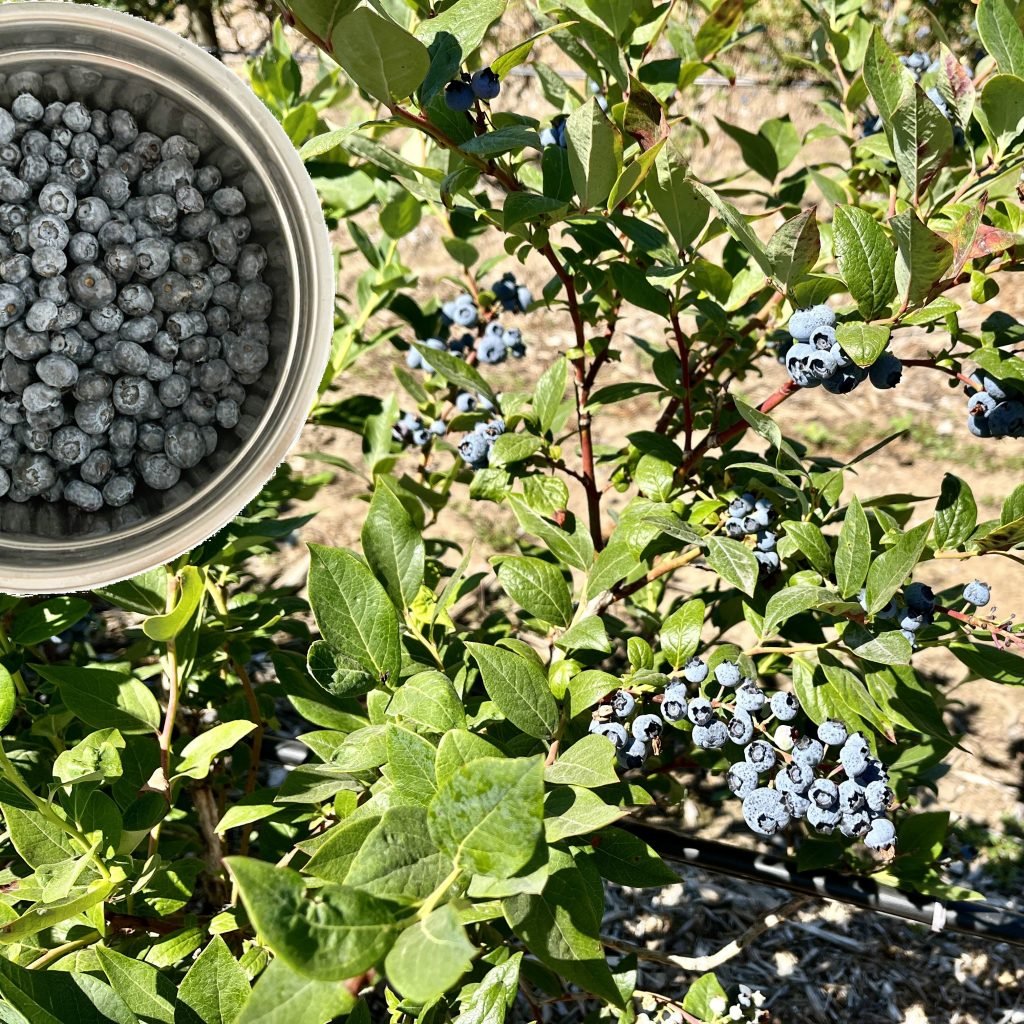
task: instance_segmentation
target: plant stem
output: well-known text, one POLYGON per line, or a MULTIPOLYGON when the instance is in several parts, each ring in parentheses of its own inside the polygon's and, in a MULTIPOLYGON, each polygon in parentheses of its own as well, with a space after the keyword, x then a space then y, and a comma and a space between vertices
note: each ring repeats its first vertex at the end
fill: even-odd
POLYGON ((693 421, 691 401, 691 389, 690 352, 687 339, 682 330, 678 314, 673 312, 670 319, 678 350, 682 375, 684 422, 684 451, 689 452, 692 445, 692 437, 693 421))
MULTIPOLYGON (((175 638, 166 641, 166 650, 164 662, 168 693, 164 719, 158 738, 158 742, 166 803, 169 814, 172 804, 170 757, 174 726, 177 715, 180 692, 180 681, 175 638)), ((176 607, 179 586, 177 576, 171 573, 168 582, 166 608, 169 613, 176 607)), ((152 856, 156 851, 162 821, 153 827, 149 839, 149 855, 152 856)))
POLYGON ((450 873, 427 898, 421 906, 416 916, 418 920, 424 920, 435 908, 451 887, 459 878, 461 871, 456 865, 450 873))
POLYGON ((66 955, 77 950, 93 944, 101 938, 100 932, 92 930, 85 935, 77 939, 68 941, 54 948, 48 950, 35 960, 28 964, 28 969, 35 970, 44 968, 61 959, 66 955))

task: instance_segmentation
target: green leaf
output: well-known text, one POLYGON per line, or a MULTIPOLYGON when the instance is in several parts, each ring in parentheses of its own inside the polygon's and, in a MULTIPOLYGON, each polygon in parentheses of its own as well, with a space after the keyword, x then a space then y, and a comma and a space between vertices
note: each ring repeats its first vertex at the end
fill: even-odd
POLYGON ((479 394, 496 404, 499 400, 491 387, 476 369, 460 358, 447 352, 430 349, 419 343, 414 342, 412 347, 424 357, 430 366, 450 382, 463 390, 479 394))
POLYGON ((541 539, 558 559, 567 564, 581 569, 585 572, 589 570, 594 558, 594 549, 592 540, 586 527, 581 520, 576 520, 573 531, 560 527, 534 512, 522 499, 514 494, 510 494, 507 500, 523 529, 541 539))
POLYGON ((593 833, 614 822, 628 812, 628 808, 610 805, 589 789, 570 786, 559 786, 547 794, 545 801, 545 814, 544 825, 546 842, 552 843, 574 836, 593 833))
POLYGON ((320 134, 310 139, 302 145, 299 151, 300 158, 307 163, 331 152, 340 146, 352 135, 361 129, 362 125, 349 125, 343 128, 336 129, 320 134))
POLYGON ((552 429, 558 417, 567 384, 568 362, 563 358, 558 358, 544 372, 538 382, 533 394, 532 402, 541 432, 546 433, 552 429))
POLYGON ((969 125, 976 101, 976 93, 973 81, 967 70, 945 44, 940 44, 940 69, 937 86, 941 95, 950 109, 954 111, 958 123, 963 129, 969 125))
POLYGON ((978 112, 981 116, 982 124, 993 141, 998 155, 1005 154, 1024 129, 1024 78, 1009 74, 999 74, 988 80, 982 89, 978 112))
POLYGON ((432 799, 437 789, 435 770, 436 749, 429 741, 410 730, 393 724, 387 726, 387 762, 383 773, 405 797, 425 805, 432 799))
POLYGON ((7 668, 0 662, 0 730, 5 729, 11 721, 16 710, 17 702, 17 693, 13 677, 7 668))
POLYGON ((450 680, 440 672, 428 671, 413 675, 397 689, 388 706, 388 713, 411 722, 428 732, 445 733, 454 729, 464 729, 466 722, 464 707, 450 680))
POLYGON ((894 113, 892 121, 892 143, 894 157, 901 176, 912 197, 917 197, 924 186, 940 168, 953 143, 952 127, 947 117, 939 111, 919 86, 915 84, 894 113))
POLYGON ((576 22, 566 21, 546 28, 506 51, 490 62, 491 70, 500 77, 503 81, 511 71, 525 62, 529 57, 535 43, 540 39, 557 31, 561 31, 576 24, 576 22))
POLYGON ((499 749, 482 737, 463 729, 457 729, 446 733, 439 743, 435 769, 439 788, 448 781, 458 768, 474 760, 484 757, 500 757, 502 753, 499 749))
POLYGON ((698 56, 705 60, 718 52, 728 42, 739 27, 746 5, 745 0, 716 0, 710 12, 701 25, 694 38, 694 47, 698 56))
POLYGON ((886 350, 891 334, 889 326, 859 322, 838 323, 836 330, 837 339, 843 349, 858 366, 869 367, 886 350))
POLYGON ((541 223, 550 224, 562 218, 568 209, 568 204, 561 200, 533 193, 515 192, 506 197, 502 209, 502 224, 506 232, 521 224, 528 223, 534 225, 541 223))
POLYGON ((565 128, 570 172, 575 190, 584 209, 601 206, 608 197, 619 173, 619 158, 616 133, 598 105, 597 97, 593 97, 567 117, 565 128))
POLYGON ((825 604, 837 601, 837 594, 825 588, 805 586, 788 586, 772 595, 767 604, 761 635, 762 640, 772 636, 778 631, 779 626, 793 616, 802 612, 820 607, 825 604))
POLYGON ((108 984, 86 974, 56 970, 29 970, 4 957, 0 957, 0 995, 21 1017, 4 1019, 31 1024, 139 1024, 139 1020, 108 984))
POLYGON ((812 270, 818 259, 820 250, 820 238, 814 208, 810 208, 788 220, 775 232, 768 244, 768 255, 775 279, 787 292, 807 274, 812 270))
POLYGON ((431 895, 453 871, 452 860, 443 853, 429 835, 427 809, 421 806, 398 806, 389 808, 352 857, 345 873, 337 855, 345 853, 339 842, 329 847, 327 843, 316 852, 317 874, 332 881, 336 880, 374 896, 403 904, 418 904, 431 895))
POLYGON ((496 468, 503 467, 527 460, 543 448, 543 442, 536 436, 525 433, 504 433, 497 438, 491 449, 489 460, 489 466, 496 468))
POLYGON ((338 651, 325 641, 317 640, 312 643, 307 652, 307 665, 309 673, 319 686, 336 697, 344 697, 357 696, 370 691, 378 685, 378 678, 372 673, 367 671, 357 661, 338 651))
POLYGON ((898 295, 908 303, 918 304, 926 300, 934 285, 940 281, 953 260, 953 248, 946 239, 935 233, 922 223, 911 208, 890 219, 889 223, 895 238, 898 252, 895 271, 898 295))
POLYGON ((770 277, 774 271, 767 252, 747 220, 737 209, 711 189, 698 182, 692 182, 692 186, 709 205, 716 210, 730 232, 741 244, 765 275, 770 277))
POLYGON ((706 604, 698 598, 687 602, 671 614, 663 623, 660 634, 660 643, 661 649, 674 669, 678 670, 697 650, 706 614, 706 604))
POLYGON ((857 594, 866 579, 871 559, 871 543, 870 530, 866 515, 858 498, 854 495, 846 511, 842 527, 839 534, 835 556, 836 579, 841 594, 845 599, 857 594))
POLYGON ((832 557, 830 548, 819 527, 812 523, 792 520, 783 522, 783 528, 785 535, 795 541, 798 553, 810 563, 812 567, 825 576, 830 575, 832 570, 832 557))
POLYGON ((748 596, 752 596, 758 579, 758 564, 751 550, 738 541, 732 539, 709 536, 707 540, 708 552, 707 561, 722 579, 736 587, 748 596))
POLYGON ((1008 650, 999 650, 989 645, 977 645, 961 642, 949 643, 949 649, 958 660, 962 663, 977 677, 999 683, 1018 686, 1024 684, 1024 658, 1008 650))
POLYGON ((527 148, 540 149, 539 135, 532 129, 524 125, 520 124, 502 128, 471 138, 462 144, 460 148, 465 152, 488 158, 519 151, 527 148))
POLYGON ((256 931, 273 952, 299 974, 324 981, 342 980, 359 974, 376 964, 386 955, 403 925, 400 916, 405 911, 397 905, 349 887, 328 883, 306 896, 303 877, 293 870, 250 858, 235 856, 224 859, 238 887, 242 902, 256 931))
POLYGON ((544 738, 554 733, 558 720, 558 709, 550 690, 547 678, 542 668, 534 661, 504 649, 477 643, 468 642, 466 646, 479 667, 485 689, 497 707, 513 725, 530 736, 544 738))
POLYGON ((874 613, 882 609, 901 586, 917 564, 926 544, 932 525, 931 519, 906 532, 894 546, 877 557, 871 566, 867 577, 866 600, 869 613, 874 613))
POLYGON ((398 674, 401 663, 399 623, 396 611, 386 591, 363 562, 350 551, 310 544, 309 599, 316 621, 325 640, 334 647, 352 657, 367 670, 375 673, 379 679, 386 680, 398 674))
POLYGON ((517 951, 502 964, 492 968, 467 998, 463 999, 461 1013, 454 1019, 453 1024, 503 1024, 518 994, 518 981, 520 964, 523 954, 517 951))
POLYGON ((540 756, 516 759, 479 758, 455 770, 428 807, 428 824, 430 835, 456 866, 466 871, 498 878, 510 878, 529 862, 541 837, 543 813, 543 762, 540 756))
POLYGON ((521 556, 503 556, 496 572, 503 588, 509 596, 530 614, 555 625, 567 627, 572 619, 572 595, 561 571, 549 562, 536 558, 521 556))
POLYGON ((687 176, 686 168, 680 161, 674 158, 666 146, 660 151, 655 161, 654 172, 648 175, 644 183, 648 197, 680 251, 685 249, 696 239, 707 222, 710 205, 698 192, 687 176))
POLYGON ((385 588, 399 610, 410 608, 423 582, 425 562, 425 545, 422 537, 402 503, 383 480, 378 479, 361 531, 362 550, 372 571, 385 588))
POLYGON ((468 58, 479 46, 491 25, 499 19, 505 11, 508 0, 458 0, 458 2, 445 5, 444 9, 421 21, 416 28, 416 37, 429 46, 442 35, 449 35, 457 39, 463 58, 468 58))
POLYGON ((726 992, 713 973, 703 975, 690 986, 683 1003, 684 1010, 702 1020, 713 1020, 721 1016, 717 1008, 722 1005, 728 1005, 728 998, 726 992))
POLYGON ((910 80, 909 72, 900 63, 896 56, 885 42, 881 30, 878 26, 874 26, 865 54, 863 72, 864 80, 886 126, 890 129, 893 117, 901 102, 910 80))
POLYGON ((1016 4, 1012 8, 1006 0, 981 0, 977 9, 977 29, 985 48, 995 59, 1000 71, 1024 77, 1024 35, 1015 17, 1016 4))
POLYGON ((165 643, 177 637, 186 627, 198 608, 203 596, 205 587, 204 579, 199 570, 190 564, 181 570, 178 599, 173 608, 164 614, 152 616, 143 621, 143 630, 147 636, 156 641, 165 643))
POLYGON ((146 685, 119 668, 82 667, 52 664, 32 666, 38 674, 58 687, 63 702, 75 715, 94 728, 115 728, 126 734, 159 731, 161 716, 159 704, 146 685))
POLYGON ((94 948, 101 967, 115 992, 121 997, 132 1012, 147 1020, 174 1024, 174 1005, 178 995, 174 983, 153 966, 141 960, 126 956, 100 944, 94 948))
POLYGON ((129 579, 95 591, 98 596, 118 607, 144 615, 159 614, 166 610, 166 593, 169 574, 162 565, 129 579))
POLYGON ((899 630, 890 630, 873 637, 867 630, 855 623, 850 623, 843 633, 843 641, 851 651, 862 659, 885 665, 907 665, 913 652, 909 642, 899 630))
POLYGON ((970 487, 965 481, 954 475, 947 473, 944 477, 935 513, 934 540, 937 550, 957 549, 972 535, 977 525, 977 506, 970 487))
MULTIPOLYGON (((518 895, 504 900, 502 906, 509 925, 533 954, 558 975, 617 1006, 622 1006, 623 1002, 608 968, 599 936, 600 917, 588 888, 596 884, 576 866, 568 854, 553 849, 550 854, 552 871, 541 895, 518 895)), ((596 904, 604 902, 598 886, 596 904)))
POLYGON ((172 772, 172 778, 186 777, 196 779, 205 778, 209 773, 214 759, 230 750, 256 728, 256 724, 248 721, 232 721, 219 724, 195 737, 182 749, 172 772))
POLYGON ((304 977, 293 970, 281 959, 274 959, 257 980, 251 995, 238 1020, 238 1024, 320 1024, 349 1013, 355 1005, 356 999, 349 991, 345 981, 324 982, 304 977))
POLYGON ((430 67, 430 57, 426 47, 411 34, 391 20, 380 16, 367 8, 360 8, 343 18, 336 26, 332 35, 332 55, 358 86, 374 98, 386 104, 411 95, 422 83, 430 67))
POLYGON ((175 1024, 235 1024, 250 994, 248 977, 221 937, 216 934, 187 972, 179 987, 174 1019, 175 1024))
POLYGON ((470 962, 476 951, 468 939, 457 910, 450 903, 433 910, 426 918, 417 920, 401 933, 385 961, 385 971, 389 981, 402 996, 414 1003, 428 1003, 453 987, 470 967, 470 962))
POLYGON ((544 778, 548 783, 580 786, 589 789, 615 784, 618 780, 614 745, 607 738, 597 735, 586 735, 569 747, 551 764, 545 767, 544 778))
POLYGON ((25 862, 34 868, 50 864, 58 864, 74 860, 77 855, 66 833, 56 824, 35 810, 30 811, 8 804, 0 805, 12 845, 25 862))
POLYGON ((28 647, 41 643, 61 633, 83 619, 91 610, 91 604, 82 598, 62 596, 47 599, 41 602, 21 608, 14 614, 9 631, 10 639, 19 646, 28 647))
POLYGON ((835 251, 840 273, 863 316, 869 319, 886 308, 896 292, 895 271, 895 250, 881 227, 866 210, 850 206, 837 206, 834 213, 833 227, 835 251))

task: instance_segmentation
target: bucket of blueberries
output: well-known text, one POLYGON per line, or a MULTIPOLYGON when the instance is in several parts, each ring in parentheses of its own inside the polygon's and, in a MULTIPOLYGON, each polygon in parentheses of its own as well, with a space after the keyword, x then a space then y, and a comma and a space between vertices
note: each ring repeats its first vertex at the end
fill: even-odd
POLYGON ((168 561, 215 533, 258 493, 297 440, 326 364, 332 331, 334 276, 329 241, 316 192, 288 137, 247 86, 214 58, 168 31, 114 11, 71 4, 43 2, 0 4, 0 451, 0 591, 50 593, 98 587, 168 561))

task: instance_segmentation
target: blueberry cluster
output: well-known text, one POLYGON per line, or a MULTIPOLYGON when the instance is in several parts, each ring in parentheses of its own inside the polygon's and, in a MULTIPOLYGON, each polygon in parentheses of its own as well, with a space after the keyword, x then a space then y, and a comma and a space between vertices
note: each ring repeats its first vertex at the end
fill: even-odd
POLYGON ((800 727, 801 706, 795 695, 781 690, 768 694, 733 661, 720 661, 712 673, 703 659, 694 656, 686 662, 679 677, 668 679, 660 699, 660 716, 643 712, 635 695, 620 689, 603 705, 591 723, 590 731, 607 737, 616 746, 621 765, 628 769, 642 767, 654 744, 656 753, 666 724, 689 724, 693 743, 704 750, 742 749, 742 760, 733 760, 725 779, 731 791, 742 800, 744 820, 755 833, 768 836, 803 818, 816 831, 830 835, 836 828, 846 837, 862 839, 869 848, 880 850, 893 846, 896 828, 886 815, 894 800, 887 773, 860 733, 850 733, 843 722, 829 719, 815 728, 807 719, 805 728, 800 727), (717 684, 717 696, 709 696, 709 683, 717 684))
POLYGON ((902 362, 889 351, 884 351, 868 369, 855 364, 842 348, 837 339, 835 329, 836 318, 834 313, 825 303, 806 309, 796 310, 790 319, 788 328, 794 342, 784 353, 785 366, 792 380, 801 387, 815 387, 821 385, 832 394, 847 394, 868 378, 877 389, 891 389, 899 383, 902 375, 902 362))
POLYGON ((224 184, 218 167, 202 163, 200 148, 180 134, 162 138, 140 128, 128 110, 91 109, 80 102, 40 101, 43 79, 33 72, 20 72, 7 79, 15 98, 8 109, 0 108, 0 460, 0 494, 20 503, 37 497, 91 511, 128 504, 138 483, 165 491, 217 449, 220 429, 236 427, 248 387, 260 379, 268 362, 273 291, 261 280, 269 258, 263 246, 248 242, 252 229, 242 191, 224 184))
MULTIPOLYGON (((939 60, 932 60, 926 52, 918 51, 912 54, 900 56, 899 60, 903 66, 910 70, 916 82, 920 83, 926 75, 935 75, 941 68, 939 60)), ((925 95, 944 117, 951 121, 954 120, 944 99, 936 86, 932 85, 925 89, 925 95)), ((954 122, 953 127, 954 144, 958 146, 963 145, 965 139, 962 128, 954 122)), ((969 77, 973 78, 973 71, 967 66, 965 70, 969 77)))
POLYGON ((497 416, 485 422, 478 423, 473 431, 464 436, 458 445, 458 451, 463 461, 474 469, 482 469, 488 467, 491 451, 495 442, 505 431, 505 423, 501 417, 497 416))
POLYGON ((543 146, 556 146, 563 149, 567 148, 566 129, 567 116, 563 115, 558 115, 552 121, 550 127, 543 129, 540 133, 540 141, 543 146))
MULTIPOLYGON (((911 583, 904 590, 902 596, 895 595, 884 608, 875 613, 876 617, 897 622, 902 633, 914 649, 917 645, 917 635, 924 628, 932 624, 936 607, 935 597, 931 587, 921 583, 911 583)), ((866 610, 866 589, 861 589, 859 596, 860 605, 866 610)))
POLYGON ((392 438, 404 446, 424 447, 435 438, 444 436, 446 432, 446 426, 443 420, 436 420, 427 426, 421 417, 408 412, 404 412, 392 430, 392 438))
POLYGON ((655 714, 642 712, 640 704, 634 695, 627 690, 621 689, 612 694, 597 716, 592 720, 589 732, 607 737, 617 749, 620 764, 627 770, 642 767, 650 753, 653 745, 656 748, 664 729, 662 718, 655 714))
POLYGON ((490 102, 500 94, 500 78, 489 66, 476 71, 471 75, 463 72, 459 78, 451 81, 445 86, 445 101, 450 109, 462 112, 470 110, 477 101, 490 102))
MULTIPOLYGON (((437 351, 444 351, 462 358, 473 352, 478 363, 492 365, 504 362, 508 357, 523 358, 527 352, 520 328, 502 326, 496 318, 485 322, 481 317, 479 307, 470 294, 465 292, 442 305, 440 337, 424 339, 421 343, 424 347, 437 351), (477 328, 477 337, 467 332, 452 337, 453 329, 466 331, 477 328)), ((494 284, 496 299, 508 311, 522 311, 533 301, 529 290, 516 284, 514 275, 507 275, 494 284)), ((406 353, 406 364, 412 369, 420 369, 428 373, 434 372, 434 366, 413 347, 406 353)))
POLYGON ((765 498, 756 498, 752 493, 746 492, 731 501, 726 510, 726 517, 723 523, 723 531, 728 538, 737 539, 750 535, 755 538, 754 555, 763 574, 769 575, 780 570, 780 560, 776 549, 778 534, 771 527, 778 518, 772 502, 765 498))
POLYGON ((986 438, 1024 437, 1024 395, 980 372, 976 372, 969 377, 975 387, 967 389, 968 428, 974 436, 986 438))

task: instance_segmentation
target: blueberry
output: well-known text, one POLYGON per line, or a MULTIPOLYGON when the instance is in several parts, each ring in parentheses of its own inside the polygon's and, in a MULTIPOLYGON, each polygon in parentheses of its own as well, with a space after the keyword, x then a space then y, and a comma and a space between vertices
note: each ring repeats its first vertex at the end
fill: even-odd
POLYGON ((769 707, 772 713, 781 721, 791 721, 796 717, 800 709, 799 703, 791 693, 779 692, 773 694, 769 702, 769 707))
POLYGON ((715 678, 723 687, 732 688, 738 686, 741 680, 741 673, 739 667, 736 663, 729 661, 722 661, 715 669, 715 678))
POLYGON ((845 725, 841 722, 837 720, 827 720, 818 726, 817 733, 818 738, 824 745, 840 746, 846 742, 848 734, 845 725))
POLYGON ((741 709, 737 709, 726 725, 729 740, 738 745, 745 745, 752 739, 754 730, 753 720, 749 713, 741 709))
POLYGON ((743 814, 748 827, 758 834, 769 836, 789 824, 790 815, 781 794, 769 788, 762 787, 754 790, 743 799, 743 814))
POLYGON ((669 722, 678 722, 685 718, 687 714, 688 703, 685 683, 679 682, 674 682, 665 689, 660 710, 663 718, 669 722))
POLYGON ((623 719, 628 717, 633 711, 637 702, 631 693, 621 689, 616 691, 612 698, 611 705, 616 717, 623 719))
POLYGON ((812 783, 807 792, 808 797, 812 803, 823 809, 829 810, 838 809, 839 805, 839 790, 837 784, 830 779, 816 779, 812 783))
POLYGON ((698 696, 690 700, 687 709, 687 716, 690 722, 696 726, 707 726, 715 718, 715 712, 710 700, 706 698, 698 696))
POLYGON ((589 732, 604 736, 611 741, 617 750, 625 749, 631 742, 625 727, 618 723, 593 720, 589 728, 589 732))
POLYGON ((990 588, 988 584, 976 579, 964 587, 963 596, 964 601, 978 607, 984 607, 989 603, 991 596, 990 588))
POLYGON ((841 812, 836 808, 823 808, 812 802, 806 814, 808 824, 817 831, 826 834, 831 834, 840 823, 842 819, 841 812))
POLYGON ((722 722, 716 720, 705 726, 701 725, 695 726, 692 731, 692 738, 695 745, 702 749, 719 749, 729 741, 729 735, 726 725, 722 722))
POLYGON ((899 359, 890 352, 886 351, 870 366, 869 375, 872 385, 878 389, 890 389, 896 386, 901 380, 903 365, 899 359))
POLYGON ((634 739, 627 748, 619 750, 619 759, 625 768, 630 769, 636 769, 642 767, 648 755, 648 748, 646 743, 641 739, 634 739))
POLYGON ((859 733, 854 733, 848 737, 840 749, 839 758, 848 776, 855 776, 867 767, 870 749, 863 735, 859 733))
POLYGON ((824 754, 824 746, 820 741, 808 736, 802 736, 795 744, 793 750, 793 758, 795 762, 812 767, 816 766, 822 761, 824 754))
POLYGON ((973 418, 983 418, 995 410, 998 401, 986 392, 982 391, 974 394, 968 398, 967 407, 969 415, 973 418))
POLYGON ((633 735, 637 740, 650 741, 660 736, 663 731, 663 722, 659 716, 652 714, 643 714, 634 719, 631 729, 633 735))
POLYGON ((850 814, 860 810, 866 806, 864 791, 853 779, 846 779, 838 785, 838 804, 841 811, 845 814, 850 814))
POLYGON ((770 744, 763 740, 755 740, 745 748, 744 755, 747 762, 755 766, 760 773, 768 772, 776 765, 776 752, 770 744))
POLYGON ((792 792, 802 794, 806 794, 814 780, 814 773, 811 767, 794 761, 782 768, 776 776, 776 788, 781 792, 792 792))
POLYGON ((765 695, 752 680, 746 678, 736 691, 736 707, 748 712, 756 712, 764 706, 766 700, 765 695))
POLYGON ((923 613, 914 614, 908 611, 900 621, 900 629, 907 632, 915 633, 931 623, 932 619, 931 615, 923 613))
POLYGON ((737 762, 728 769, 726 776, 726 784, 734 795, 742 799, 757 788, 759 775, 756 766, 746 762, 737 762))
POLYGON ((935 607, 935 598, 931 587, 925 584, 913 583, 904 588, 903 596, 907 607, 913 614, 930 615, 934 613, 935 607))
POLYGON ((874 850, 881 850, 889 848, 894 845, 896 837, 896 831, 892 822, 885 818, 874 818, 863 836, 865 845, 874 850))
POLYGON ((840 830, 842 834, 850 838, 862 838, 869 832, 873 818, 866 807, 851 813, 843 813, 840 822, 840 830))
POLYGON ((723 529, 727 537, 734 539, 739 539, 746 535, 746 530, 743 519, 735 517, 730 517, 725 521, 723 529))
POLYGON ((876 780, 869 783, 864 790, 864 798, 867 805, 870 810, 877 813, 883 813, 888 810, 894 800, 894 793, 883 780, 876 780))
POLYGON ((458 450, 463 461, 475 469, 487 468, 488 463, 490 446, 488 438, 480 433, 474 432, 465 436, 458 446, 458 450))
POLYGON ((445 88, 445 100, 448 107, 456 111, 467 111, 472 107, 475 100, 475 94, 470 84, 460 80, 455 80, 448 83, 445 88))
POLYGON ((788 327, 791 336, 798 341, 806 341, 817 327, 823 326, 834 327, 836 320, 835 315, 827 305, 820 304, 809 308, 797 310, 791 316, 788 327))
POLYGON ((489 101, 494 99, 500 94, 500 80, 498 75, 488 66, 473 73, 471 80, 471 88, 474 95, 480 100, 489 101))
POLYGON ((834 346, 838 344, 835 330, 831 325, 824 324, 813 329, 807 339, 807 344, 820 352, 827 353, 831 356, 831 351, 834 346))
POLYGON ((503 362, 507 356, 507 347, 503 338, 494 334, 486 335, 478 340, 475 345, 477 357, 481 364, 493 365, 503 362))

